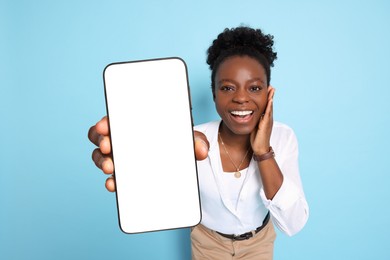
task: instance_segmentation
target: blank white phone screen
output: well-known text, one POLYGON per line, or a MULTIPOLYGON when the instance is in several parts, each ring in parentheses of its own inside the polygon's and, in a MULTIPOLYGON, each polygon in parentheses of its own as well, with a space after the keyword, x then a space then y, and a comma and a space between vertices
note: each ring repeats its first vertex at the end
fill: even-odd
POLYGON ((136 233, 194 226, 200 222, 201 216, 198 181, 193 138, 193 127, 186 65, 181 58, 165 58, 159 59, 108 64, 104 71, 104 79, 106 102, 115 172, 115 176, 117 203, 120 229, 126 233, 136 233))

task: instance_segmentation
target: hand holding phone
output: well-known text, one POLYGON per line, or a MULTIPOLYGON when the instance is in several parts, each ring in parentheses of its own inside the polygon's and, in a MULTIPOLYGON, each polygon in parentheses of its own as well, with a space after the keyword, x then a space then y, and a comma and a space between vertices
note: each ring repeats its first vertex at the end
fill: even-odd
POLYGON ((118 63, 114 63, 107 66, 104 71, 105 92, 113 161, 115 170, 115 181, 119 221, 121 229, 126 233, 135 233, 194 226, 200 222, 201 216, 194 144, 193 127, 186 65, 183 60, 176 58, 161 59, 118 63))

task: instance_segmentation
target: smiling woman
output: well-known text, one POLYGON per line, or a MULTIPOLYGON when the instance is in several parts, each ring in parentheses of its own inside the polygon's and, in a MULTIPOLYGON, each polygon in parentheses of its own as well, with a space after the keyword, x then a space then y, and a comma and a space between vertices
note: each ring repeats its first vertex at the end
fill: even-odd
POLYGON ((212 91, 216 109, 222 120, 201 125, 194 128, 205 135, 210 145, 207 159, 198 162, 203 219, 201 223, 192 230, 191 234, 193 259, 272 259, 275 234, 272 223, 288 235, 293 235, 303 228, 308 218, 309 211, 299 176, 297 142, 293 131, 286 125, 273 121, 273 100, 275 89, 269 85, 271 74, 270 68, 277 56, 273 49, 273 36, 265 35, 260 31, 245 26, 226 30, 218 36, 209 49, 207 61, 212 71, 212 91))
POLYGON ((265 70, 261 64, 254 59, 247 56, 233 56, 225 60, 218 68, 215 79, 215 97, 214 99, 217 111, 225 125, 229 125, 226 129, 222 127, 221 131, 231 131, 236 134, 250 134, 257 125, 266 108, 268 95, 265 70))
MULTIPOLYGON (((191 230, 192 259, 272 259, 275 236, 273 223, 286 234, 292 235, 300 231, 306 223, 309 215, 308 205, 305 198, 299 174, 297 141, 292 129, 281 123, 273 122, 273 101, 275 89, 270 86, 271 67, 277 54, 273 51, 273 36, 265 35, 260 31, 245 26, 226 30, 220 34, 209 49, 207 62, 212 70, 212 91, 216 108, 221 120, 196 126, 194 134, 202 212, 202 222, 191 230)), ((110 141, 106 116, 89 130, 89 139, 99 147, 93 153, 93 161, 107 174, 112 174, 114 167, 111 156, 110 141)), ((115 191, 115 181, 110 176, 106 183, 107 190, 115 191)))

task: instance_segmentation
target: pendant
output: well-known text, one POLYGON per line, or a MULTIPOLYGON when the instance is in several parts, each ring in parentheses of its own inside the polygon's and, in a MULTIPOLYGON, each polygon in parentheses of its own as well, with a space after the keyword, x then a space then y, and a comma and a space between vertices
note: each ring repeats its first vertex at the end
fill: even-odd
POLYGON ((236 178, 240 178, 241 176, 241 172, 240 171, 236 171, 234 174, 234 175, 236 178))

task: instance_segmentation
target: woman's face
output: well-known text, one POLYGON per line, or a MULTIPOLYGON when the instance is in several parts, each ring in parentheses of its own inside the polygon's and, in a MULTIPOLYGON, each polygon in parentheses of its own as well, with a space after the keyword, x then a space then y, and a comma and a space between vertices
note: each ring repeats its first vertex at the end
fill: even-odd
POLYGON ((217 111, 224 123, 232 133, 239 135, 246 135, 251 133, 257 125, 267 105, 268 90, 267 81, 265 70, 261 64, 256 60, 247 56, 231 56, 221 63, 216 73, 215 79, 215 102, 217 111))

